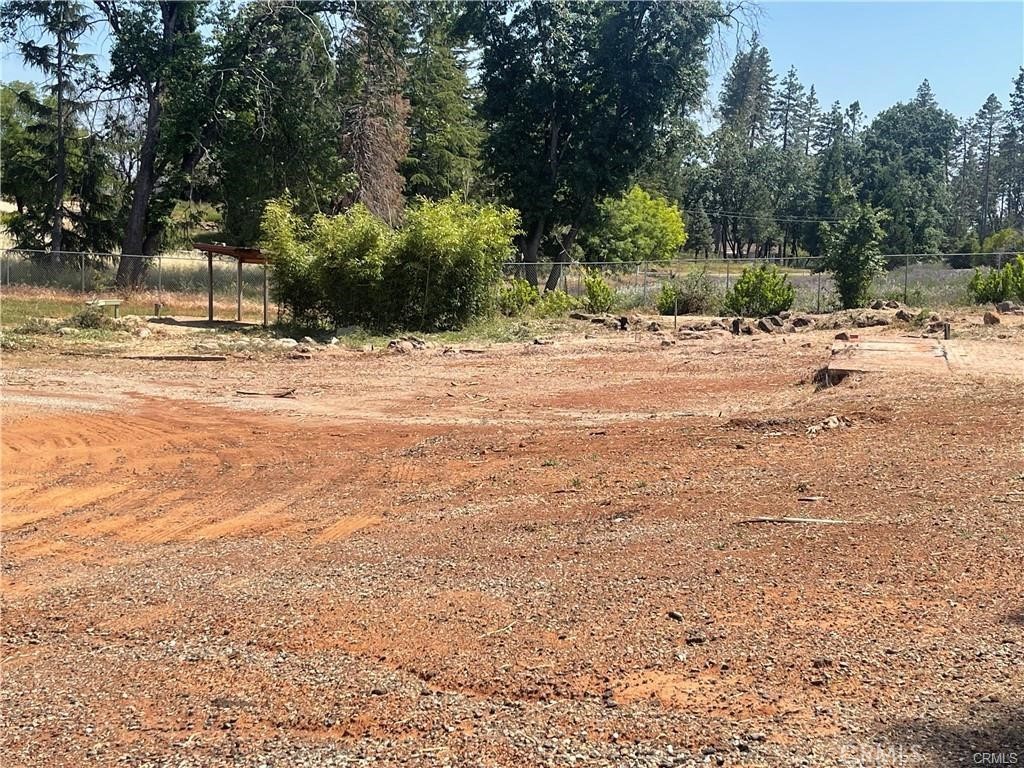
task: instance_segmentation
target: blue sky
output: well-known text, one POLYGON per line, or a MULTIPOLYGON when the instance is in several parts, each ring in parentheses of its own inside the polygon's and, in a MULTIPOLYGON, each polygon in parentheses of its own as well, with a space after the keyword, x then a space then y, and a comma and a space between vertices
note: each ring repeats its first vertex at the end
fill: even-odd
MULTIPOLYGON (((1024 0, 1013 2, 764 2, 758 5, 756 24, 772 58, 774 69, 781 75, 793 64, 805 85, 814 84, 823 108, 838 100, 845 106, 857 99, 869 119, 891 104, 912 98, 920 81, 928 77, 940 104, 961 118, 974 114, 991 92, 996 94, 1005 107, 1012 80, 1024 60, 1024 0)), ((724 44, 712 63, 711 87, 707 96, 709 104, 716 104, 721 79, 738 44, 750 39, 751 27, 722 31, 720 42, 724 44)), ((0 79, 39 79, 38 74, 24 68, 18 56, 6 50, 0 62, 0 79)), ((87 48, 104 54, 107 41, 95 37, 87 43, 87 48)))
MULTIPOLYGON (((813 83, 823 108, 838 99, 844 107, 856 99, 869 118, 896 102, 911 100, 921 80, 928 78, 940 105, 962 118, 974 114, 990 93, 995 93, 1005 107, 1013 78, 1024 61, 1024 0, 1013 2, 768 2, 760 4, 757 24, 763 44, 770 50, 774 70, 781 75, 793 64, 806 87, 813 83)), ((714 63, 710 97, 715 104, 722 75, 729 61, 714 63)), ((749 39, 749 29, 725 32, 722 40, 729 45, 724 58, 731 59, 738 35, 749 39)))

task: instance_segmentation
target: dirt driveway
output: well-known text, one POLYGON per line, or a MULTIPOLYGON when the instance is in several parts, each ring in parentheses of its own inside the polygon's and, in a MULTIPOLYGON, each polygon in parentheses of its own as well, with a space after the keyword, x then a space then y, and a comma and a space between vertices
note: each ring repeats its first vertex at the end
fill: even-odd
MULTIPOLYGON (((326 352, 312 361, 266 358, 189 363, 19 353, 5 358, 3 439, 3 727, 0 758, 5 766, 638 765, 970 765, 976 753, 1024 754, 1024 370, 958 370, 942 377, 895 372, 849 376, 838 386, 819 390, 812 377, 828 358, 831 333, 803 335, 681 343, 669 348, 631 338, 494 346, 478 354, 326 352), (743 524, 760 516, 828 518, 843 524, 743 524), (294 399, 236 395, 294 387, 294 399)), ((1024 358, 1020 340, 1006 342, 1014 360, 1024 358)))

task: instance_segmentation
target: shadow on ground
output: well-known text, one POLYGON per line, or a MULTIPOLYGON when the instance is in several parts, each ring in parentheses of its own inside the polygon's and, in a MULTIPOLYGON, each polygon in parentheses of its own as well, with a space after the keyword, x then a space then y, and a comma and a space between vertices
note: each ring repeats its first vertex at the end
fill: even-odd
POLYGON ((179 319, 172 317, 149 317, 146 322, 157 324, 169 325, 187 328, 228 330, 248 330, 257 327, 261 327, 259 323, 240 321, 218 320, 210 321, 203 319, 179 319))
POLYGON ((900 746, 904 754, 918 755, 922 765, 950 766, 959 765, 1024 765, 1024 705, 993 702, 979 702, 958 721, 932 720, 908 720, 898 724, 886 737, 886 743, 900 746))

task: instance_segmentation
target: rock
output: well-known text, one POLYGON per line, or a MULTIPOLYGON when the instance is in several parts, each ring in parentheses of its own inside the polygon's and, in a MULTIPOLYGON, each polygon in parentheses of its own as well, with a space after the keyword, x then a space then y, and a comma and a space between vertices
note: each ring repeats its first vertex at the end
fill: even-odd
POLYGON ((770 322, 776 327, 780 327, 784 324, 780 317, 774 315, 770 315, 765 318, 770 322))
POLYGON ((667 617, 675 621, 683 621, 683 616, 680 612, 673 610, 667 611, 667 617))
POLYGON ((588 321, 594 321, 594 316, 590 314, 579 311, 573 311, 569 313, 569 319, 588 321))
POLYGON ((854 325, 861 328, 866 327, 891 325, 891 320, 887 316, 868 313, 858 314, 854 321, 854 325))
POLYGON ((742 328, 742 318, 734 318, 731 322, 731 332, 736 335, 740 335, 742 328))
POLYGON ((657 332, 661 330, 660 325, 656 321, 652 321, 647 325, 647 330, 651 332, 657 332))
POLYGON ((901 307, 895 314, 895 319, 904 322, 912 322, 914 319, 914 315, 905 309, 901 307))
POLYGON ((707 642, 707 637, 702 634, 697 632, 689 634, 685 641, 687 645, 696 645, 703 644, 707 642))
POLYGON ((301 340, 301 343, 307 345, 314 346, 318 343, 314 339, 308 336, 304 336, 301 340))
POLYGON ((553 343, 551 340, 540 338, 542 337, 535 337, 532 343, 535 345, 549 345, 553 343))
POLYGON ((623 316, 618 318, 620 330, 628 331, 630 327, 630 318, 623 316))
POLYGON ((879 310, 884 308, 885 304, 882 300, 878 299, 870 304, 870 308, 874 310, 879 310))
POLYGON ((996 325, 1001 323, 999 316, 991 311, 986 311, 983 317, 983 321, 985 325, 996 325))
POLYGON ((834 337, 835 340, 842 341, 850 341, 850 334, 844 331, 843 332, 837 333, 834 337))
POLYGON ((761 331, 767 333, 774 333, 777 327, 767 318, 762 318, 757 321, 757 328, 761 331))
POLYGON ((661 347, 665 348, 666 347, 670 347, 675 345, 675 341, 668 339, 662 339, 661 343, 661 347))
POLYGON ((885 301, 884 307, 888 309, 901 309, 901 304, 897 301, 893 300, 885 301))
POLYGON ((812 327, 815 322, 813 319, 806 316, 799 315, 791 319, 793 326, 798 329, 812 327))
POLYGON ((331 346, 335 346, 339 344, 339 340, 337 337, 333 337, 329 340, 328 345, 331 346))
POLYGON ((57 330, 58 335, 63 336, 68 336, 77 334, 79 332, 78 329, 71 327, 62 327, 57 330))
POLYGON ((291 359, 300 360, 311 360, 313 357, 312 353, 309 352, 293 351, 287 356, 291 359))
POLYGON ((779 313, 778 317, 783 320, 789 320, 793 314, 788 310, 784 310, 779 313))
POLYGON ((788 334, 796 332, 796 329, 793 323, 787 322, 786 321, 780 330, 783 333, 788 334))
POLYGON ((744 323, 740 329, 740 332, 745 335, 753 335, 755 331, 754 327, 749 323, 744 323))
POLYGON ((622 329, 620 325, 618 320, 609 318, 609 319, 603 321, 604 326, 610 330, 618 331, 622 329))
POLYGON ((415 346, 411 341, 405 340, 393 340, 388 343, 388 349, 401 354, 407 354, 415 351, 415 346))
POLYGON ((148 328, 142 327, 144 328, 139 328, 136 334, 138 338, 143 339, 147 338, 153 334, 148 328))
POLYGON ((282 338, 278 339, 276 343, 278 347, 285 349, 289 349, 294 348, 298 346, 299 342, 293 339, 289 338, 282 338))

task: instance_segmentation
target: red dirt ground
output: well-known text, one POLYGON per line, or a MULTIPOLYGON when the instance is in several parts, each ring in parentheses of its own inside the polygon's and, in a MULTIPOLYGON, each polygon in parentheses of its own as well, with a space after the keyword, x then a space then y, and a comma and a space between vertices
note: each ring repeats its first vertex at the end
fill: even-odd
MULTIPOLYGON (((321 352, 312 362, 267 357, 201 364, 21 353, 5 358, 3 432, 3 728, 0 754, 4 765, 691 765, 951 765, 983 752, 1024 753, 1021 719, 1024 683, 1024 365, 956 370, 947 375, 865 374, 820 391, 811 378, 828 360, 831 333, 720 339, 660 347, 652 339, 564 339, 551 346, 496 345, 481 354, 321 352), (741 524, 756 515, 840 518, 846 525, 741 524), (238 397, 236 389, 296 388, 295 399, 238 397), (847 427, 807 432, 836 414, 847 427)), ((999 343, 1018 363, 1024 349, 1020 338, 999 343)))

